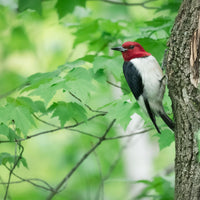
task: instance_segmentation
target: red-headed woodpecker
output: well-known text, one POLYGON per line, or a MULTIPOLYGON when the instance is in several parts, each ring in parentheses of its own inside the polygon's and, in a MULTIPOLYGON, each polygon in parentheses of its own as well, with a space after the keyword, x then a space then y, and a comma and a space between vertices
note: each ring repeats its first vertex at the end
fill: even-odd
POLYGON ((144 49, 140 44, 136 42, 132 42, 128 41, 123 44, 123 45, 119 47, 111 48, 112 50, 116 50, 121 52, 124 60, 123 68, 123 72, 127 82, 133 94, 141 107, 147 112, 153 123, 158 133, 161 133, 156 123, 155 116, 160 116, 170 129, 174 130, 174 124, 164 111, 162 103, 163 97, 165 90, 165 83, 163 74, 161 69, 157 61, 154 56, 144 50, 144 49))

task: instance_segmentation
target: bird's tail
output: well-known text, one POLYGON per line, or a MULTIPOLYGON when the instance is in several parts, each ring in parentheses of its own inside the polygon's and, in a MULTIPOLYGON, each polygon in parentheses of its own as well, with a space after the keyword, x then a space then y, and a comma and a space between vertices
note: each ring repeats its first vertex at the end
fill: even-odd
POLYGON ((155 127, 159 134, 161 134, 161 133, 156 123, 155 115, 152 111, 150 107, 149 103, 147 99, 143 97, 144 98, 144 102, 146 107, 147 113, 148 111, 149 116, 153 123, 155 127))
POLYGON ((163 109, 163 112, 159 112, 159 114, 162 119, 167 125, 170 129, 174 131, 174 125, 175 127, 174 123, 168 116, 163 109))

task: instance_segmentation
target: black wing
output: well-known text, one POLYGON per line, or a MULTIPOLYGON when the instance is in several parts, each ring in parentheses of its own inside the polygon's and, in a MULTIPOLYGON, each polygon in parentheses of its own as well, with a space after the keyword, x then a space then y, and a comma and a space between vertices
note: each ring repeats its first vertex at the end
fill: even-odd
POLYGON ((127 82, 133 94, 138 101, 139 96, 142 95, 143 91, 143 87, 144 87, 143 85, 141 76, 139 72, 136 68, 133 63, 125 61, 123 65, 123 72, 127 82))

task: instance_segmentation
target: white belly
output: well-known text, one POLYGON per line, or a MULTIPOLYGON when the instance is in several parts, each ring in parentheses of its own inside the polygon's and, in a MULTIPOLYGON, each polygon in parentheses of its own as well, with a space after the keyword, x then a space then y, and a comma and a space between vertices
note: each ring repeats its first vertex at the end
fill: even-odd
MULTIPOLYGON (((131 60, 131 61, 137 69, 139 72, 142 78, 143 86, 144 84, 143 92, 144 98, 145 96, 148 100, 151 108, 154 112, 156 114, 161 108, 162 110, 162 101, 165 89, 165 80, 162 81, 163 75, 162 71, 158 63, 154 57, 152 56, 147 56, 149 57, 141 58, 135 58, 131 60)), ((140 97, 138 101, 141 107, 145 107, 144 104, 142 97, 140 97)))

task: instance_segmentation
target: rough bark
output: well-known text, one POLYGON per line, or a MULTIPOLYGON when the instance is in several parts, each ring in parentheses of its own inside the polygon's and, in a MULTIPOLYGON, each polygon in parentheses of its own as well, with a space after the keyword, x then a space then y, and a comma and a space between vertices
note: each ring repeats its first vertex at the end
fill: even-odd
POLYGON ((175 144, 176 148, 175 171, 175 200, 200 200, 200 164, 198 160, 198 146, 195 133, 196 134, 200 128, 200 91, 199 87, 200 79, 199 81, 200 73, 200 0, 184 0, 177 15, 170 39, 168 43, 169 49, 167 59, 167 65, 168 85, 172 102, 175 124, 176 124, 175 131, 175 144))

